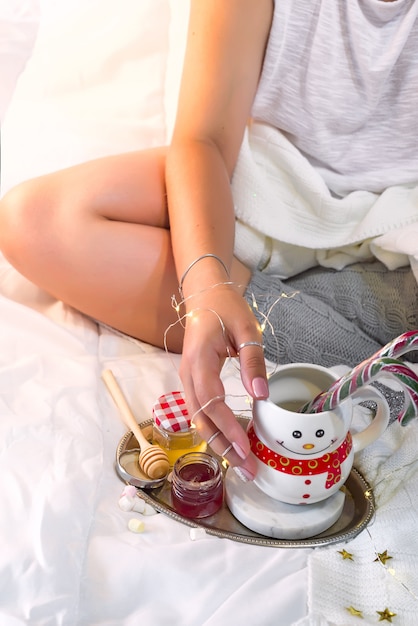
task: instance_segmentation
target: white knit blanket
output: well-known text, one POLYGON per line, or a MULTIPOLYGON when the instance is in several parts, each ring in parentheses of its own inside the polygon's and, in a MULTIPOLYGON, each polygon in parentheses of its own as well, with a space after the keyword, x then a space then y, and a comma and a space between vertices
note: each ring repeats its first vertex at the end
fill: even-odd
POLYGON ((408 426, 402 427, 395 421, 379 440, 359 454, 354 464, 363 474, 373 489, 375 498, 375 517, 368 527, 347 544, 337 544, 314 550, 309 558, 309 610, 307 618, 299 622, 297 626, 346 626, 363 624, 389 623, 390 619, 397 626, 413 626, 417 625, 418 603, 418 420, 413 420, 408 426), (386 551, 391 558, 384 564, 375 558, 386 551), (343 557, 339 551, 345 550, 352 555, 352 559, 343 557), (350 607, 362 613, 353 616, 350 607), (389 619, 381 615, 387 608, 389 619), (391 612, 397 615, 390 618, 391 612))
POLYGON ((281 132, 265 124, 253 123, 247 130, 239 156, 232 183, 236 215, 238 219, 236 250, 238 257, 254 268, 263 254, 264 235, 281 243, 273 251, 274 268, 269 269, 285 278, 290 267, 294 274, 318 264, 339 269, 352 262, 366 260, 373 255, 392 269, 411 263, 414 270, 418 257, 418 188, 390 187, 380 195, 365 191, 355 191, 342 198, 336 197, 329 191, 320 175, 281 132))

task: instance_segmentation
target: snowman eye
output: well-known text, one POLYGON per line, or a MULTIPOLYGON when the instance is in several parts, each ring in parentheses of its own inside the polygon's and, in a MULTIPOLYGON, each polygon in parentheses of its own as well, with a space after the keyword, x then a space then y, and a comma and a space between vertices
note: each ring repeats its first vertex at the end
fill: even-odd
POLYGON ((317 430, 315 434, 317 435, 315 436, 319 438, 323 437, 325 433, 323 429, 318 429, 320 430, 317 430))
POLYGON ((295 430, 294 432, 293 430, 292 436, 297 439, 302 437, 302 435, 301 431, 297 430, 295 430))

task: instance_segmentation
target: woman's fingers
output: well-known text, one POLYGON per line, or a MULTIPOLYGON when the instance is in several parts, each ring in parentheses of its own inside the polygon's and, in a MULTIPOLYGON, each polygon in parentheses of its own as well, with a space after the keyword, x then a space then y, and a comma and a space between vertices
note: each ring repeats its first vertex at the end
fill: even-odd
POLYGON ((221 453, 232 443, 240 458, 231 457, 236 461, 245 459, 250 452, 250 448, 247 436, 232 411, 225 402, 225 392, 218 372, 217 377, 209 376, 207 384, 204 389, 199 390, 200 384, 190 377, 188 384, 183 380, 189 411, 193 421, 203 438, 207 441, 219 430, 220 434, 213 438, 211 444, 212 449, 222 456, 221 453))
POLYGON ((247 435, 234 414, 225 402, 225 392, 219 376, 219 369, 216 373, 207 368, 208 357, 205 364, 202 383, 198 372, 201 371, 198 364, 194 363, 193 368, 182 367, 188 374, 183 374, 183 383, 188 405, 189 412, 202 437, 208 442, 212 450, 218 455, 225 458, 233 466, 240 466, 247 479, 252 479, 255 474, 256 463, 250 454, 250 447, 247 435), (193 371, 193 377, 189 374, 193 371))
POLYGON ((250 395, 256 399, 266 399, 269 394, 264 355, 264 348, 261 342, 254 340, 249 340, 238 345, 238 351, 240 364, 241 378, 245 388, 250 395))
MULTIPOLYGON (((246 451, 237 440, 236 436, 232 442, 213 424, 215 423, 204 415, 201 419, 201 425, 205 420, 205 426, 204 428, 206 432, 212 431, 212 434, 204 437, 208 444, 215 454, 227 460, 231 466, 240 468, 241 472, 248 481, 254 478, 256 470, 256 463, 249 450, 246 451)), ((245 448, 247 448, 248 439, 246 434, 242 427, 237 422, 237 425, 244 437, 245 448)))

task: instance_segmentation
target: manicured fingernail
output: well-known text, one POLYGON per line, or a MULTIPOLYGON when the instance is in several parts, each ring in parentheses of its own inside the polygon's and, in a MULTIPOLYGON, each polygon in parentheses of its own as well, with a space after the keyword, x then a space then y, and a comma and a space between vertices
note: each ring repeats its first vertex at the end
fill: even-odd
POLYGON ((239 478, 244 482, 248 482, 254 480, 254 475, 245 468, 237 466, 234 466, 233 469, 239 478))
POLYGON ((240 457, 240 458, 244 459, 248 456, 243 449, 238 443, 234 442, 232 444, 234 449, 236 452, 240 457))
POLYGON ((252 380, 252 388, 256 399, 263 399, 268 397, 269 393, 268 383, 263 377, 258 377, 252 380))

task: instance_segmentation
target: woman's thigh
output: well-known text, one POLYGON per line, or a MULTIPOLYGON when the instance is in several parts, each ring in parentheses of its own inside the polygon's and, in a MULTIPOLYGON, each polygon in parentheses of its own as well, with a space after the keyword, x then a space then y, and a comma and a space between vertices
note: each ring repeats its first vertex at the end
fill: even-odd
MULTIPOLYGON (((23 182, 8 192, 0 202, 0 245, 5 251, 17 241, 22 241, 27 233, 46 236, 55 229, 60 229, 63 236, 62 227, 97 217, 112 220, 168 228, 168 220, 165 187, 165 163, 166 147, 102 157, 23 182)), ((28 245, 37 243, 31 237, 27 241, 28 245)))
MULTIPOLYGON (((75 213, 79 212, 112 220, 168 228, 168 221, 165 185, 165 166, 166 148, 163 147, 104 157, 74 166, 38 179, 40 187, 56 198, 55 209, 62 203, 75 213)), ((32 183, 36 185, 36 180, 32 183)))

